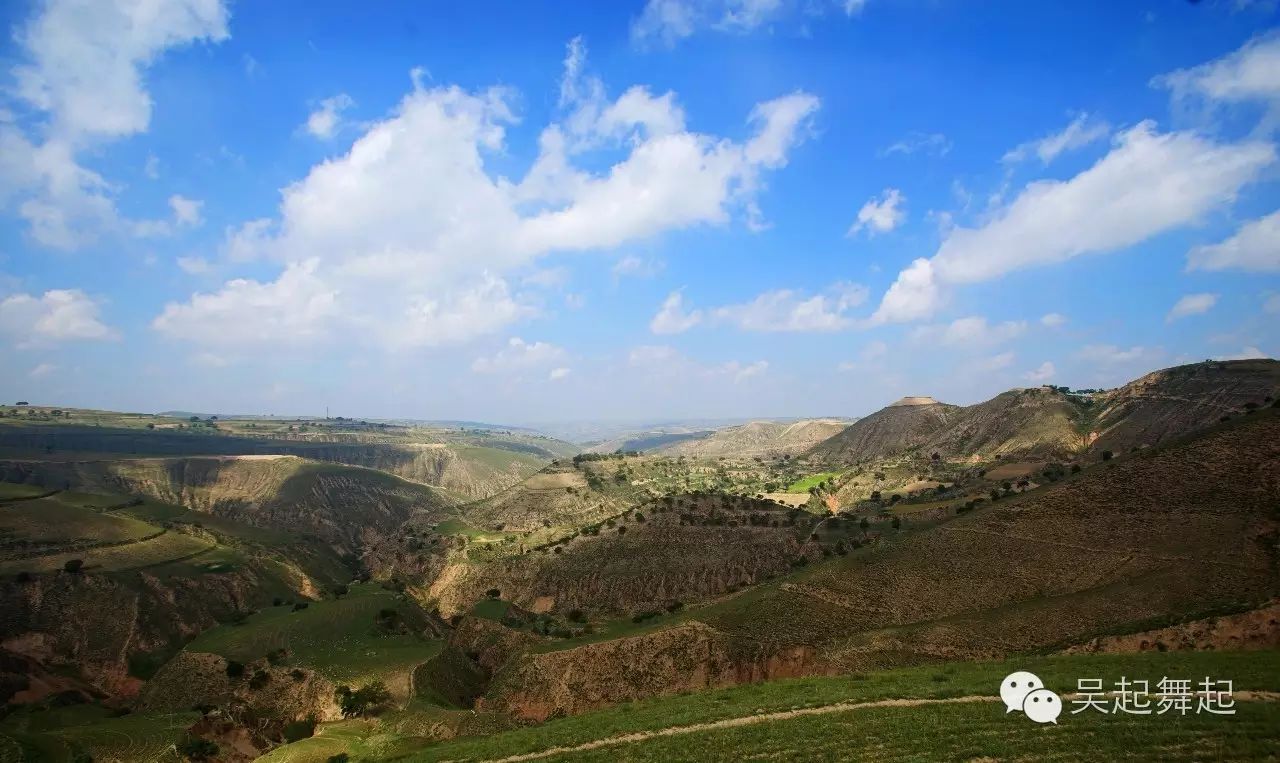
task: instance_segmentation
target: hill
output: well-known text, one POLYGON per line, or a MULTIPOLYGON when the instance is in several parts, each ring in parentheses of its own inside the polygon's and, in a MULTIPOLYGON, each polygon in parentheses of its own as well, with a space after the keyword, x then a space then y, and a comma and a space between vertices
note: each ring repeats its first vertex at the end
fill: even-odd
POLYGON ((857 421, 842 431, 815 446, 812 450, 813 454, 834 462, 855 463, 880 458, 921 446, 951 423, 962 409, 927 398, 904 398, 899 401, 857 421))
POLYGON ((765 421, 758 421, 717 430, 703 437, 657 446, 653 450, 664 455, 703 458, 792 455, 804 452, 844 430, 850 422, 834 419, 809 419, 789 423, 765 421))
POLYGON ((1182 436, 1254 407, 1265 405, 1280 394, 1280 362, 1273 360, 1208 361, 1157 371, 1114 390, 1079 392, 1053 387, 1010 390, 982 403, 964 407, 946 406, 926 397, 905 398, 861 420, 812 449, 812 454, 835 463, 861 463, 911 452, 928 455, 936 452, 945 460, 987 461, 996 458, 1066 459, 1089 450, 1121 452, 1182 436))
POLYGON ((485 701, 516 713, 580 712, 592 705, 689 688, 681 676, 714 674, 729 682, 796 675, 855 671, 944 660, 988 658, 1082 642, 1103 634, 1145 629, 1156 623, 1260 605, 1280 593, 1275 506, 1280 504, 1280 412, 1267 410, 1215 428, 1189 441, 1172 443, 1098 464, 1056 484, 980 508, 939 524, 906 525, 877 544, 686 614, 678 628, 700 627, 677 637, 661 629, 602 645, 567 646, 561 651, 515 659, 499 672, 485 701), (644 664, 660 655, 677 673, 649 670, 644 682, 617 677, 626 665, 644 664))
POLYGON ((417 482, 443 488, 463 498, 484 498, 521 481, 554 459, 577 453, 577 447, 528 431, 392 424, 341 419, 226 419, 119 413, 93 410, 0 406, 0 457, 51 460, 77 460, 130 457, 266 455, 290 455, 320 461, 377 469, 417 482))

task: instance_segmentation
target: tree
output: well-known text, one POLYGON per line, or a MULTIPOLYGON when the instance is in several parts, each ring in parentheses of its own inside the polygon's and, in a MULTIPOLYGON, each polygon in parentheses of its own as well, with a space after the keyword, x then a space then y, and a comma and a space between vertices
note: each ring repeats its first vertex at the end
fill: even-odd
POLYGON ((491 588, 486 591, 486 596, 491 599, 496 599, 500 598, 500 590, 496 588, 491 588))
POLYGON ((859 522, 859 526, 861 530, 865 531, 870 527, 870 523, 867 517, 862 517, 859 522))
POLYGON ((901 521, 899 516, 896 515, 892 518, 891 527, 896 530, 899 529, 901 525, 901 521))
POLYGON ((356 717, 375 714, 391 701, 391 693, 381 681, 375 681, 353 692, 348 686, 340 686, 335 693, 335 697, 338 702, 344 717, 356 717))
POLYGON ((69 559, 64 564, 64 570, 69 573, 78 573, 82 572, 84 563, 83 560, 77 559, 69 559))
POLYGON ((243 676, 245 672, 245 665, 237 661, 229 660, 226 665, 225 672, 228 677, 234 679, 243 676))
POLYGON ((1104 450, 1101 455, 1102 461, 1108 461, 1112 459, 1114 454, 1111 450, 1104 450))

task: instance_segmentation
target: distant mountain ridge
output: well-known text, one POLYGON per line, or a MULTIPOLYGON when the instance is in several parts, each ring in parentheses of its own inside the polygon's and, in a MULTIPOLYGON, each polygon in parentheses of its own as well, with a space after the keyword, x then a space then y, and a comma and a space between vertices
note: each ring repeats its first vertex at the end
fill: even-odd
POLYGON ((1227 416, 1269 403, 1280 394, 1280 362, 1269 359, 1229 361, 1211 361, 1158 370, 1111 391, 1077 393, 1051 386, 1010 390, 981 403, 962 407, 939 402, 931 397, 905 397, 858 421, 812 449, 813 454, 835 462, 857 463, 915 451, 944 458, 980 460, 1014 456, 1061 458, 1091 449, 1119 451, 1155 444, 1208 426, 1227 416))

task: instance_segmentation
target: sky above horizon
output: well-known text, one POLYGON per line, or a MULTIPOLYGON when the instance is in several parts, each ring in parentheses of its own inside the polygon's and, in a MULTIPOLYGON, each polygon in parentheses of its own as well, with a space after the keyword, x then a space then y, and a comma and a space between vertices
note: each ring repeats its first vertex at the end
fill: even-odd
POLYGON ((1017 386, 1113 387, 1154 369, 1203 359, 1280 356, 1280 13, 1274 0, 976 3, 947 0, 639 0, 611 3, 357 4, 204 0, 25 0, 0 6, 6 38, 0 50, 0 400, 139 411, 183 410, 510 422, 863 415, 907 394, 967 405, 1017 386))

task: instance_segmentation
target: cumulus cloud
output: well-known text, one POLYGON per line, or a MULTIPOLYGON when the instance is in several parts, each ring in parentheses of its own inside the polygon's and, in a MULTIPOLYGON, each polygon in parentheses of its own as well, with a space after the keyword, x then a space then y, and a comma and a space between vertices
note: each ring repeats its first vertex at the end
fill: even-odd
POLYGON ((628 355, 628 366, 652 377, 672 381, 697 379, 704 380, 728 380, 736 384, 764 374, 769 367, 769 362, 762 360, 747 362, 733 360, 718 364, 708 364, 697 361, 666 345, 645 345, 633 348, 628 355))
POLYGON ((118 338, 118 333, 99 320, 100 305, 81 290, 66 290, 50 290, 39 296, 21 293, 7 296, 0 300, 0 333, 14 340, 20 348, 32 347, 50 343, 78 340, 108 340, 118 338))
POLYGON ((1109 344, 1095 344, 1083 347, 1077 354, 1079 358, 1101 364, 1107 365, 1132 362, 1149 358, 1155 355, 1155 351, 1142 346, 1135 346, 1125 349, 1109 344))
POLYGON ((656 276, 664 269, 665 265, 661 260, 647 259, 629 255, 624 257, 616 262, 611 271, 615 279, 626 277, 649 278, 656 276))
POLYGON ((670 47, 702 30, 744 34, 792 17, 803 15, 812 18, 833 10, 849 18, 858 15, 866 5, 866 0, 818 0, 814 2, 801 3, 794 0, 648 0, 640 15, 632 21, 630 32, 633 42, 643 47, 655 43, 670 47))
POLYGON ((1187 270, 1206 270, 1210 271, 1237 270, 1256 272, 1280 272, 1280 210, 1242 225, 1233 236, 1216 244, 1195 247, 1187 255, 1187 270))
POLYGON ((886 188, 880 196, 869 199, 858 212, 856 219, 847 232, 846 236, 853 236, 865 229, 871 235, 890 232, 900 225, 905 219, 906 214, 902 206, 907 200, 897 188, 886 188))
POLYGON ((944 346, 960 348, 971 348, 998 344, 1008 341, 1025 333, 1027 326, 1026 321, 1008 321, 996 324, 990 324, 984 316, 970 316, 957 319, 947 324, 938 324, 918 327, 911 334, 912 340, 919 343, 939 344, 944 346))
POLYGON ((203 275, 212 271, 212 266, 206 258, 194 256, 183 256, 176 259, 176 263, 182 271, 191 275, 203 275))
POLYGON ((1049 328, 1058 328, 1064 325, 1067 321, 1066 316, 1056 313, 1047 313, 1040 320, 1041 324, 1049 328))
POLYGON ((571 372, 571 369, 567 367, 558 367, 551 370, 548 375, 548 379, 551 381, 555 381, 563 379, 569 376, 571 372))
POLYGON ((1166 316, 1166 322, 1171 322, 1184 317, 1206 313, 1216 304, 1219 295, 1211 293, 1198 293, 1186 295, 1179 299, 1171 309, 1166 316))
POLYGON ((168 202, 173 214, 174 220, 177 224, 185 226, 198 226, 203 222, 202 211, 204 202, 187 198, 176 194, 169 197, 168 202))
POLYGON ((563 359, 566 354, 562 348, 545 342, 537 341, 529 343, 518 337, 513 337, 508 340, 507 345, 492 356, 480 357, 473 362, 471 368, 478 373, 502 373, 539 367, 545 367, 563 359))
POLYGON ((865 286, 843 282, 833 285, 826 293, 809 296, 791 289, 781 289, 762 293, 750 302, 716 308, 710 313, 713 320, 727 323, 745 331, 768 332, 820 332, 841 330, 851 326, 854 320, 845 314, 864 302, 869 294, 865 286))
POLYGON ((507 279, 553 252, 607 250, 691 226, 725 224, 752 205, 765 171, 785 165, 789 152, 804 139, 807 120, 818 107, 817 99, 797 92, 759 105, 748 115, 747 138, 742 141, 687 131, 673 94, 655 97, 634 88, 610 103, 585 73, 585 47, 571 44, 561 87, 563 114, 543 131, 538 158, 523 179, 496 178, 486 166, 488 157, 506 150, 506 127, 515 120, 511 93, 501 87, 471 92, 455 87, 423 88, 419 80, 389 116, 369 124, 345 154, 315 165, 305 177, 284 188, 278 216, 248 222, 227 239, 228 258, 280 262, 284 272, 272 283, 237 279, 216 292, 167 306, 154 327, 174 337, 217 343, 236 336, 287 344, 300 332, 308 337, 343 332, 393 348, 459 343, 500 329, 535 312, 531 295, 513 288, 507 279), (596 172, 581 168, 577 154, 591 152, 596 172), (255 312, 259 303, 268 315, 265 320, 255 312))
POLYGON ((1175 102, 1186 104, 1203 104, 1209 107, 1247 103, 1265 103, 1270 111, 1269 122, 1271 127, 1277 126, 1277 112, 1280 108, 1280 33, 1271 32, 1256 37, 1232 53, 1201 65, 1155 77, 1151 82, 1153 86, 1169 90, 1175 102))
POLYGON ((944 286, 991 280, 1017 270, 1065 261, 1082 255, 1120 250, 1166 231, 1192 224, 1208 212, 1231 202, 1241 188, 1275 161, 1275 149, 1270 143, 1254 140, 1222 144, 1190 132, 1159 133, 1151 122, 1144 122, 1118 135, 1109 153, 1088 169, 1070 179, 1039 181, 1029 184, 1012 202, 996 210, 986 223, 976 228, 957 227, 950 230, 932 259, 919 258, 908 266, 886 293, 872 320, 879 323, 916 320, 934 313, 945 299, 944 286))
POLYGON ((685 311, 682 292, 676 291, 669 294, 651 321, 650 326, 651 331, 656 334, 675 334, 682 333, 701 323, 703 315, 701 310, 685 311))
POLYGON ((169 49, 201 41, 219 41, 227 38, 227 9, 220 0, 184 0, 159 4, 114 0, 86 3, 75 0, 52 0, 39 4, 36 13, 15 31, 21 61, 10 71, 15 84, 11 92, 17 106, 33 115, 31 134, 11 122, 0 123, 0 158, 0 204, 16 198, 19 215, 27 222, 31 238, 44 246, 71 250, 89 243, 106 232, 152 235, 158 228, 121 219, 115 204, 116 185, 79 163, 79 154, 114 140, 145 132, 151 120, 152 100, 142 83, 142 71, 169 49))
POLYGON ((1241 360, 1264 359, 1269 357, 1256 346, 1246 346, 1238 353, 1230 355, 1217 357, 1216 360, 1241 360))
POLYGON ((1052 380, 1056 373, 1056 369, 1053 363, 1049 361, 1046 361, 1037 368, 1023 374, 1023 378, 1033 383, 1042 384, 1052 380))
POLYGON ((334 96, 322 100, 317 108, 310 113, 304 126, 305 130, 316 139, 327 140, 333 138, 338 131, 342 120, 342 112, 354 106, 354 101, 346 93, 340 93, 334 96))
POLYGON ((1111 127, 1105 122, 1091 118, 1089 114, 1082 113, 1063 129, 1040 139, 1021 144, 1005 154, 1002 161, 1008 165, 1024 161, 1033 156, 1038 158, 1042 164, 1049 164, 1061 154, 1067 151, 1076 149, 1107 137, 1111 127))

